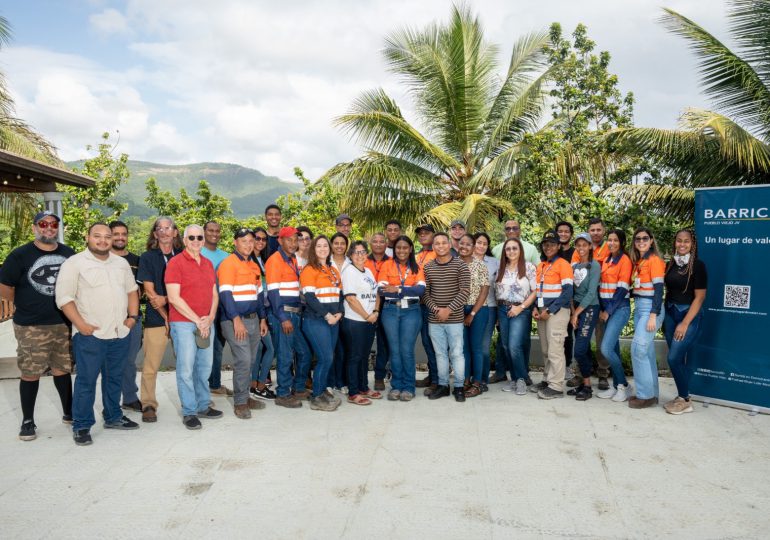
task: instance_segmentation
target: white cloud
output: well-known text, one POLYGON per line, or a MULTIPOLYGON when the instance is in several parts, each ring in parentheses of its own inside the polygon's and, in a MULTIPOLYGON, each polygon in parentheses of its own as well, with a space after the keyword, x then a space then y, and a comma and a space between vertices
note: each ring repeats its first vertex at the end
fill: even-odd
MULTIPOLYGON (((361 2, 350 0, 272 2, 185 0, 129 0, 123 12, 99 7, 89 22, 103 34, 134 33, 125 55, 136 63, 126 70, 97 64, 83 58, 30 48, 5 49, 3 56, 21 115, 58 144, 65 159, 77 156, 105 130, 121 130, 121 148, 133 158, 176 163, 187 161, 229 161, 261 169, 264 173, 291 179, 293 166, 301 166, 311 178, 338 162, 353 158, 359 151, 331 124, 334 117, 345 112, 360 91, 383 85, 409 116, 412 110, 402 85, 387 69, 381 54, 385 35, 405 26, 419 27, 449 17, 451 0, 425 0, 419 3, 403 0, 361 2)), ((473 7, 486 27, 488 39, 500 45, 501 72, 517 35, 546 28, 557 19, 568 34, 579 21, 587 24, 598 50, 610 50, 613 56, 611 70, 618 73, 623 89, 635 91, 639 125, 673 126, 683 107, 707 103, 698 93, 695 62, 681 39, 666 33, 656 21, 661 9, 647 0, 627 0, 607 3, 603 0, 546 0, 524 4, 501 0, 477 0, 473 7)), ((725 25, 722 0, 673 0, 667 3, 723 36, 725 25)))

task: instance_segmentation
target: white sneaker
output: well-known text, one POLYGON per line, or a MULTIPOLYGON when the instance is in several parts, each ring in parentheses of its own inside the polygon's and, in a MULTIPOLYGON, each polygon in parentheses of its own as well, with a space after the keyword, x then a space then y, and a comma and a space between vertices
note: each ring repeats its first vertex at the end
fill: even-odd
POLYGON ((512 380, 508 382, 501 388, 502 391, 507 392, 514 392, 516 388, 516 381, 512 380))
POLYGON ((628 397, 628 387, 622 384, 618 384, 616 393, 611 399, 616 402, 622 402, 627 401, 628 397))
POLYGON ((607 399, 614 398, 615 395, 617 391, 612 385, 606 390, 600 391, 596 393, 596 397, 603 399, 607 399))
POLYGON ((518 379, 515 383, 515 394, 518 395, 526 395, 527 393, 527 388, 525 379, 518 379))

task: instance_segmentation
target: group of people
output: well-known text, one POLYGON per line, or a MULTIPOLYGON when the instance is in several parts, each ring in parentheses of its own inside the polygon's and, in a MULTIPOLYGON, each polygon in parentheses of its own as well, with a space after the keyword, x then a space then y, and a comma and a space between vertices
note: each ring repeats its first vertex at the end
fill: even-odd
POLYGON ((22 422, 19 438, 30 441, 36 437, 34 410, 40 376, 50 370, 62 403, 64 423, 71 424, 77 445, 91 444, 96 384, 101 373, 104 428, 128 430, 140 427, 121 410, 139 411, 143 422, 157 422, 156 378, 169 341, 173 346, 182 422, 189 429, 201 429, 200 419, 220 419, 224 414, 213 407, 212 394, 232 396, 234 416, 245 420, 269 401, 281 407, 333 411, 343 402, 364 406, 384 397, 391 401, 411 402, 419 386, 431 401, 452 395, 459 403, 489 390, 489 384, 504 382, 503 390, 521 396, 533 391, 543 400, 571 395, 582 402, 594 396, 591 375, 596 362, 597 396, 639 408, 655 406, 659 397, 654 337, 663 324, 669 348, 668 360, 679 395, 664 406, 671 415, 692 412, 688 384, 693 368, 687 357, 699 333, 707 282, 705 265, 697 257, 695 234, 687 229, 677 232, 672 261, 664 263, 651 230, 636 229, 629 247, 622 229, 606 229, 601 219, 590 219, 587 232, 575 235, 572 224, 560 221, 536 246, 522 239, 518 220, 505 221, 505 240, 494 248, 487 232, 468 233, 464 222, 455 219, 444 233, 425 223, 414 230, 419 249, 395 219, 367 240, 351 239, 352 219, 346 213, 336 217, 334 236, 316 235, 309 228, 282 226, 281 208, 272 204, 265 209, 266 228, 241 228, 234 232, 232 253, 220 249, 221 226, 213 221, 180 229, 169 216, 156 218, 141 257, 127 251, 129 230, 124 222, 96 223, 88 229, 87 248, 79 254, 56 241, 60 218, 48 211, 34 217, 35 240, 12 251, 0 270, 0 295, 15 304, 14 329, 18 344, 22 422), (631 315, 631 297, 634 302, 634 334, 631 351, 636 391, 632 396, 620 359, 619 338, 631 315), (533 318, 537 325, 544 366, 542 381, 535 385, 530 378, 529 357, 533 318), (232 354, 233 390, 221 385, 222 351, 228 345, 232 354), (416 379, 415 344, 419 333, 427 359, 428 376, 416 379), (495 327, 500 331, 493 374, 490 353, 495 327), (141 347, 144 352, 140 388, 136 381, 136 358, 141 347), (369 385, 369 356, 376 339, 373 386, 369 385), (274 362, 277 381, 274 391, 270 373, 274 362), (78 374, 72 387, 73 355, 78 374), (597 352, 589 347, 595 333, 597 352))

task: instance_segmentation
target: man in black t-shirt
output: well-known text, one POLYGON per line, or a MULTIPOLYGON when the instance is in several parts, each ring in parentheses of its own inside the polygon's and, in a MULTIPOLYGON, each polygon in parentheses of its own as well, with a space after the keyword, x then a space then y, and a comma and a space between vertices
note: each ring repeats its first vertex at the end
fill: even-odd
POLYGON ((146 299, 143 341, 144 353, 144 361, 142 369, 141 388, 142 420, 146 422, 156 422, 158 405, 155 391, 158 370, 160 366, 168 344, 168 326, 167 299, 164 279, 166 263, 183 249, 178 229, 171 218, 162 216, 155 220, 146 245, 147 251, 140 256, 136 281, 142 286, 146 299))
MULTIPOLYGON (((122 409, 142 412, 142 406, 138 396, 138 387, 136 381, 136 357, 142 344, 142 325, 141 312, 129 334, 129 346, 121 381, 122 409)), ((128 251, 127 246, 129 231, 127 225, 121 221, 112 221, 109 225, 112 232, 112 252, 124 258, 129 264, 136 279, 139 263, 139 257, 135 254, 128 251)))
POLYGON ((34 411, 40 378, 49 368, 61 400, 63 411, 62 422, 72 424, 72 359, 70 349, 70 328, 62 312, 57 308, 54 297, 56 280, 62 263, 75 253, 71 248, 58 243, 57 238, 60 218, 50 211, 37 213, 33 221, 34 241, 14 249, 8 256, 0 269, 0 296, 15 305, 13 320, 14 332, 18 344, 17 361, 21 374, 19 390, 23 418, 19 438, 28 441, 36 439, 36 426, 34 422, 34 411))

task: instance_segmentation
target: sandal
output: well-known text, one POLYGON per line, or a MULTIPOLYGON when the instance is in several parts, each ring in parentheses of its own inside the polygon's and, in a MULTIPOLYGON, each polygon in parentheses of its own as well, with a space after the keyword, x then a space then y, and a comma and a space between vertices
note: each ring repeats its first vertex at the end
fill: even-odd
POLYGON ((481 394, 482 391, 480 383, 475 382, 467 386, 469 387, 464 391, 466 397, 475 397, 481 394))
POLYGON ((370 399, 381 399, 383 394, 379 392, 374 390, 368 389, 368 390, 359 392, 361 395, 365 396, 370 399))
POLYGON ((347 398, 348 403, 366 406, 372 404, 371 400, 361 394, 357 394, 347 398))

